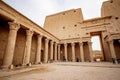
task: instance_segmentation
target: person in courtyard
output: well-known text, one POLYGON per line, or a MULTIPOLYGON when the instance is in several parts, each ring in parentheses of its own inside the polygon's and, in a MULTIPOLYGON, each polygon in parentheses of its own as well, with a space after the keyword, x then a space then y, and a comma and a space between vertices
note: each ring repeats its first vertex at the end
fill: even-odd
POLYGON ((76 62, 79 62, 79 58, 76 58, 76 62))
POLYGON ((115 58, 112 58, 112 63, 115 64, 115 58))
POLYGON ((66 59, 64 55, 63 57, 63 61, 66 62, 66 59))

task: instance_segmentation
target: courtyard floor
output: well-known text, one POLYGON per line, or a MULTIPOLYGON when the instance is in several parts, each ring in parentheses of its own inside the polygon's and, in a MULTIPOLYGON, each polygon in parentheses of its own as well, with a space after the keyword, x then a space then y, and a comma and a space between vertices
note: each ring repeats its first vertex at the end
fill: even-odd
POLYGON ((19 68, 12 70, 0 70, 0 80, 120 80, 120 64, 114 64, 106 62, 98 62, 90 63, 86 62, 82 63, 74 62, 58 62, 56 63, 36 65, 32 66, 28 68, 19 68))

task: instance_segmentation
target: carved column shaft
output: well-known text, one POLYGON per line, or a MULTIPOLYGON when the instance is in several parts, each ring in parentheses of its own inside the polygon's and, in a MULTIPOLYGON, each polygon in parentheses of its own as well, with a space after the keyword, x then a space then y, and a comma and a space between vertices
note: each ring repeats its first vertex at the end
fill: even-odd
POLYGON ((44 63, 47 63, 48 61, 48 44, 49 40, 47 39, 45 39, 45 54, 44 59, 44 63))
POLYGON ((91 62, 94 62, 93 57, 92 46, 92 42, 88 42, 89 51, 90 55, 91 62))
POLYGON ((30 64, 30 59, 31 47, 32 40, 33 32, 32 30, 26 30, 26 43, 24 55, 23 65, 30 64))
POLYGON ((60 62, 60 44, 58 44, 58 59, 60 62))
POLYGON ((72 60, 74 63, 75 59, 75 44, 73 43, 71 43, 72 49, 72 60))
POLYGON ((55 61, 57 61, 57 43, 55 43, 55 54, 54 52, 55 56, 55 61))
POLYGON ((53 41, 50 41, 50 59, 53 60, 53 41))
POLYGON ((37 43, 37 48, 36 59, 35 63, 37 64, 41 62, 41 48, 42 44, 41 46, 42 36, 41 35, 37 35, 37 40, 38 38, 37 43))
POLYGON ((3 60, 3 68, 7 68, 11 65, 12 65, 13 58, 15 46, 16 40, 17 32, 20 27, 20 25, 16 23, 11 22, 7 23, 9 24, 10 32, 9 30, 8 40, 5 52, 3 60))
POLYGON ((84 54, 83 47, 83 43, 80 42, 79 44, 80 48, 80 57, 82 62, 84 62, 84 54))

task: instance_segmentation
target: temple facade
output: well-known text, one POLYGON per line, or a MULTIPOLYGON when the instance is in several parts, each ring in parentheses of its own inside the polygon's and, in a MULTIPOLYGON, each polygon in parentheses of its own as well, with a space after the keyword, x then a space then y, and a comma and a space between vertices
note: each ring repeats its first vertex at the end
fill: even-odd
POLYGON ((75 62, 78 58, 79 62, 92 62, 96 61, 94 59, 92 47, 91 37, 96 35, 100 37, 101 51, 102 57, 103 55, 102 61, 111 61, 111 58, 120 59, 120 10, 119 12, 120 6, 120 1, 116 0, 112 0, 104 2, 101 9, 101 17, 91 19, 87 20, 84 20, 81 9, 73 9, 66 11, 47 16, 46 17, 44 25, 44 28, 43 28, 32 21, 11 7, 7 4, 0 0, 0 68, 5 69, 12 69, 17 66, 29 66, 42 63, 47 63, 52 61, 56 62, 61 61, 59 62, 66 61, 75 62))

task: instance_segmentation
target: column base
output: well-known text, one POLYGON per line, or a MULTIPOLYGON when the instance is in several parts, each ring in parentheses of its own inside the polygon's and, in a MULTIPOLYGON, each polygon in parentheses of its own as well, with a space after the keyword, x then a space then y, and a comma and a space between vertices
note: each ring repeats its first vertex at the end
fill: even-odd
POLYGON ((31 66, 31 63, 26 63, 28 64, 22 64, 22 66, 31 66))
POLYGON ((118 64, 117 60, 116 59, 115 64, 118 64))
POLYGON ((41 62, 35 62, 35 65, 39 64, 41 62))
POLYGON ((48 63, 50 61, 45 61, 42 63, 48 63))
POLYGON ((39 65, 37 64, 42 64, 42 62, 37 62, 34 64, 39 65))
POLYGON ((12 65, 8 65, 10 66, 1 66, 1 69, 5 70, 9 69, 13 69, 15 67, 12 65))
POLYGON ((92 59, 91 62, 94 62, 92 59))
POLYGON ((58 60, 54 60, 54 62, 58 62, 58 60))
POLYGON ((82 61, 80 62, 84 62, 86 61, 82 61))
POLYGON ((31 66, 31 63, 27 63, 29 64, 26 64, 26 66, 31 66))
POLYGON ((72 60, 72 62, 78 62, 80 61, 72 60))

